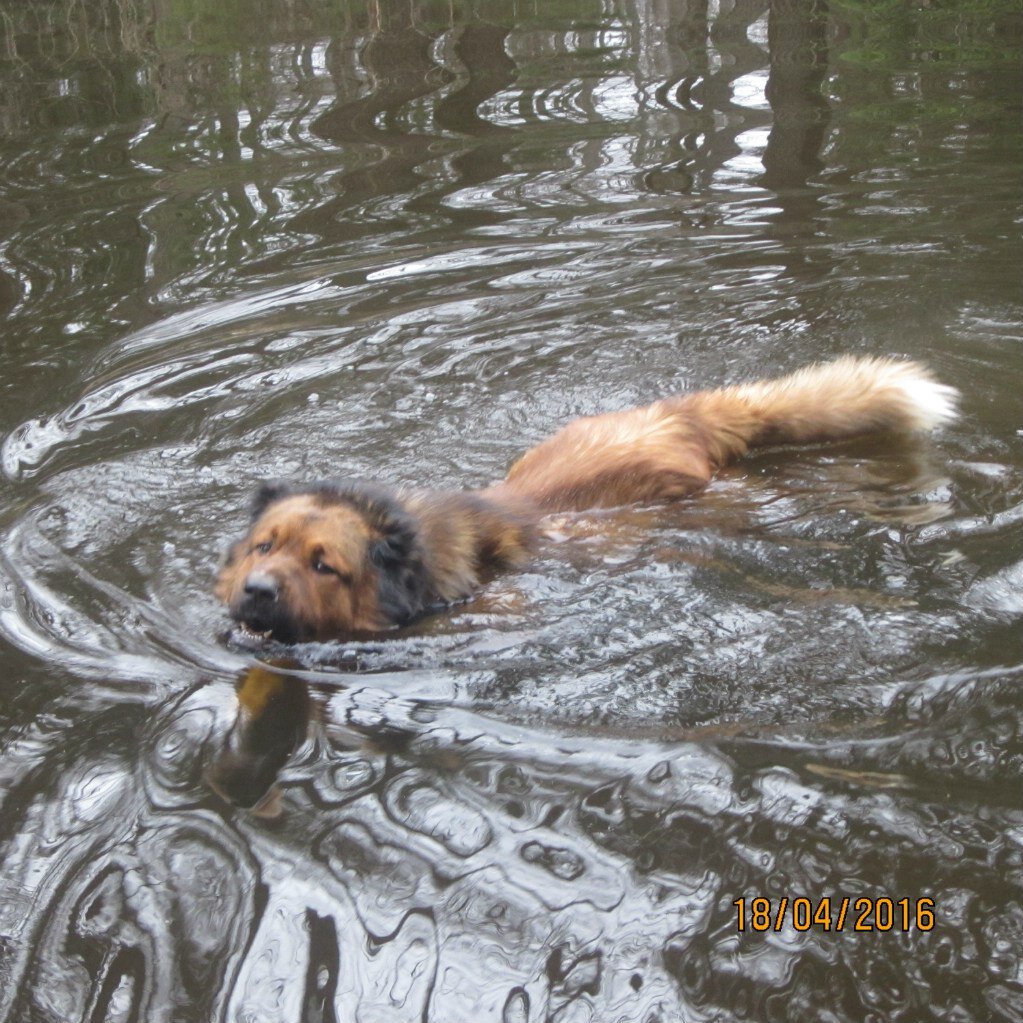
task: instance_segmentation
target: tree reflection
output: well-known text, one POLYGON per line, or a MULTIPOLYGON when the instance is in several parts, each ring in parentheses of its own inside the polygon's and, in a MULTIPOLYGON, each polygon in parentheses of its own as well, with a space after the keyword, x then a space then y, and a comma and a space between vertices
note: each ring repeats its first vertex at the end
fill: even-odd
POLYGON ((799 187, 821 170, 823 163, 820 157, 829 117, 829 106, 820 92, 828 66, 827 29, 827 8, 825 0, 771 0, 768 27, 770 70, 766 93, 772 112, 772 124, 763 160, 765 172, 761 179, 766 187, 777 189, 799 187))

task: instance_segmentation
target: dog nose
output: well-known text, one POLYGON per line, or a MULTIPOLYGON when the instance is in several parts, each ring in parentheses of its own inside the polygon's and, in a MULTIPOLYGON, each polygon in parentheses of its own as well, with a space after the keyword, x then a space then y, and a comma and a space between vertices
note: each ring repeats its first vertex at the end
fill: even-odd
POLYGON ((252 572, 245 581, 244 590, 245 594, 259 601, 275 602, 279 594, 279 585, 276 579, 264 572, 252 572))

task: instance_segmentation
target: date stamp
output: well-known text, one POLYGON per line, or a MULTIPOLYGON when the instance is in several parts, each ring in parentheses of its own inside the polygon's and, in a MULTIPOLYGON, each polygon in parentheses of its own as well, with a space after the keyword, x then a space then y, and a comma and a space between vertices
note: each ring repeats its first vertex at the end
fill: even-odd
POLYGON ((825 931, 887 932, 930 931, 935 927, 935 900, 925 897, 915 899, 878 897, 825 896, 815 901, 805 897, 769 899, 765 897, 741 898, 732 902, 737 912, 737 928, 740 933, 749 930, 756 932, 781 931, 787 920, 796 931, 805 932, 814 929, 825 931))

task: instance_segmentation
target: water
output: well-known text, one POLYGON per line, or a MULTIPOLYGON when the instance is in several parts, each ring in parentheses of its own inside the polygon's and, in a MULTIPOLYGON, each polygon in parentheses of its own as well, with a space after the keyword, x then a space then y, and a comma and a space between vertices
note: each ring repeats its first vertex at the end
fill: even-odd
POLYGON ((0 678, 0 1016, 8 1021, 273 1020, 661 1023, 678 1020, 978 1021, 1023 1019, 1023 460, 1020 391, 1020 36, 1017 4, 756 3, 336 4, 318 0, 100 0, 0 3, 0 313, 3 317, 0 678), (686 505, 556 519, 536 560, 448 612, 380 642, 305 647, 273 671, 224 638, 228 623, 210 593, 213 570, 258 480, 343 475, 442 487, 481 486, 566 419, 695 387, 770 375, 840 352, 918 356, 963 392, 962 420, 929 441, 876 440, 754 455, 686 505), (738 930, 736 900, 910 899, 911 928, 738 930), (934 928, 920 930, 915 913, 933 899, 934 928))

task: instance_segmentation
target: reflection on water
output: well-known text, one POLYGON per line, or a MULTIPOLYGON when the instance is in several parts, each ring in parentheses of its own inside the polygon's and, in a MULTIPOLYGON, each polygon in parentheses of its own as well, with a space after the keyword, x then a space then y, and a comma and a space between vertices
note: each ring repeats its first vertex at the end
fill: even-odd
POLYGON ((0 747, 0 1019, 558 1021, 1023 1019, 1021 595, 1023 466, 1019 445, 1019 20, 1012 3, 930 5, 572 0, 550 5, 168 0, 28 0, 0 5, 0 311, 3 320, 0 747), (209 591, 217 551, 242 521, 249 490, 264 477, 365 476, 393 484, 479 486, 567 418, 731 379, 764 376, 843 351, 919 356, 965 393, 963 421, 929 443, 866 442, 755 455, 690 504, 553 520, 539 558, 448 613, 378 643, 304 647, 272 670, 222 639, 227 625, 209 591), (737 898, 934 898, 933 930, 736 929, 737 898))
POLYGON ((225 738, 222 748, 208 769, 205 780, 211 788, 232 804, 272 816, 279 815, 280 805, 275 784, 278 773, 306 736, 310 718, 308 688, 303 682, 258 666, 246 671, 238 687, 238 711, 234 725, 225 738))

